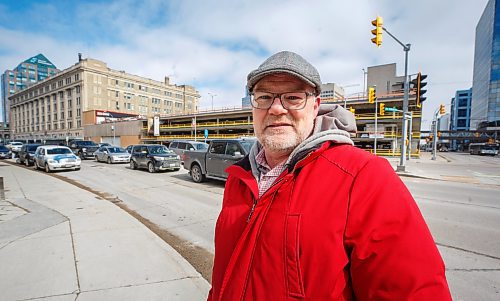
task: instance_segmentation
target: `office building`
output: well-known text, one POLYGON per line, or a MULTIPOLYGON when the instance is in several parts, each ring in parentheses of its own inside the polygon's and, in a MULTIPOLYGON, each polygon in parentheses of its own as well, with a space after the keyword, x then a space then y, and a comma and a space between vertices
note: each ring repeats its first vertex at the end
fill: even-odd
POLYGON ((500 18, 500 3, 495 0, 489 0, 476 27, 473 79, 471 117, 471 129, 475 130, 481 127, 481 123, 491 123, 500 120, 500 18))
POLYGON ((250 93, 247 86, 245 86, 245 97, 244 97, 241 99, 242 103, 242 108, 251 108, 251 98, 250 93))
POLYGON ((389 64, 373 66, 367 68, 367 87, 376 87, 376 96, 378 97, 391 94, 399 93, 403 93, 404 76, 396 76, 396 63, 391 63, 389 64))
POLYGON ((54 64, 52 64, 43 54, 39 54, 20 63, 17 67, 12 70, 6 70, 1 77, 1 87, 2 93, 0 101, 0 121, 8 124, 10 119, 9 114, 9 107, 10 107, 8 98, 13 94, 24 89, 33 84, 55 74, 59 71, 54 64))
POLYGON ((460 90, 456 91, 455 97, 451 101, 451 110, 450 131, 469 131, 471 119, 470 118, 471 114, 472 88, 467 90, 460 90))
POLYGON ((321 85, 321 92, 320 96, 321 100, 322 103, 329 102, 333 102, 344 101, 345 91, 344 93, 344 88, 334 83, 326 83, 321 85))
POLYGON ((84 125, 97 119, 87 115, 107 112, 125 113, 145 118, 160 115, 185 114, 195 112, 200 95, 193 86, 170 84, 168 76, 161 82, 108 68, 105 62, 90 58, 84 59, 80 57, 77 63, 53 76, 32 85, 21 91, 14 94, 9 98, 11 105, 11 131, 14 139, 40 139, 73 137, 92 138, 84 134, 84 125))

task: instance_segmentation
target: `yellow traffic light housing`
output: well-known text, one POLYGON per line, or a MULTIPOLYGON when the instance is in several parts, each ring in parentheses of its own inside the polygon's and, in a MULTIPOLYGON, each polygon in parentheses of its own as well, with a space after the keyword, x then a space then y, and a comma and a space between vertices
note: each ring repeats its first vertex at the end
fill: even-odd
POLYGON ((355 114, 355 109, 351 107, 349 107, 349 111, 353 114, 355 114))
POLYGON ((445 106, 442 104, 441 104, 439 109, 439 113, 440 115, 444 115, 446 111, 445 110, 445 106))
POLYGON ((370 103, 374 103, 376 99, 376 91, 375 87, 370 87, 368 91, 368 102, 370 103))
POLYGON ((375 29, 371 30, 371 33, 375 36, 370 40, 378 47, 380 47, 382 43, 383 20, 382 18, 383 17, 377 16, 376 19, 371 22, 375 27, 375 29))
POLYGON ((428 91, 424 89, 421 89, 427 85, 427 83, 426 82, 422 82, 427 78, 427 75, 423 75, 419 72, 416 79, 411 81, 416 89, 416 105, 418 108, 422 108, 421 107, 422 102, 426 100, 426 97, 424 97, 424 94, 428 91))
POLYGON ((385 105, 384 103, 380 103, 379 106, 379 112, 381 116, 384 116, 385 114, 385 105))

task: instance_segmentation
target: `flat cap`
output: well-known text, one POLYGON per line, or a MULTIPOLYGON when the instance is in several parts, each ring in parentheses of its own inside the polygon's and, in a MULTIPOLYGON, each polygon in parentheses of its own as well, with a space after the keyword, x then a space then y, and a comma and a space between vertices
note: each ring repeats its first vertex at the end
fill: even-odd
POLYGON ((275 54, 270 57, 265 61, 256 69, 249 73, 247 77, 247 86, 249 91, 252 91, 256 83, 265 76, 278 73, 286 73, 296 77, 302 80, 315 88, 317 95, 321 94, 321 81, 320 76, 316 68, 313 66, 301 56, 293 52, 287 51, 283 51, 275 54))

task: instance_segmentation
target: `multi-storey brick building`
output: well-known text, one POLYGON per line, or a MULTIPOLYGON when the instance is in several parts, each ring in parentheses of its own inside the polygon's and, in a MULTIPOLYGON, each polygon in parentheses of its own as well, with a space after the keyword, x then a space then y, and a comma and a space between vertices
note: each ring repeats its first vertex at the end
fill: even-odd
POLYGON ((93 59, 84 59, 80 57, 78 62, 74 65, 9 97, 11 105, 11 131, 14 139, 36 139, 85 137, 83 130, 84 120, 83 113, 101 111, 119 112, 139 115, 145 117, 163 114, 187 114, 195 111, 200 96, 193 86, 181 85, 171 85, 167 76, 162 82, 126 73, 108 68, 105 62, 93 59))

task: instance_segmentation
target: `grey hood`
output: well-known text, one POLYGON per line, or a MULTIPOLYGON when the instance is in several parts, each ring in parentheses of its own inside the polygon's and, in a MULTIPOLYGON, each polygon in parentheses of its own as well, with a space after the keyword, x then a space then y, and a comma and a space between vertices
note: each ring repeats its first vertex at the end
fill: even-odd
MULTIPOLYGON (((315 149, 319 148, 321 144, 327 141, 332 141, 337 144, 354 144, 350 136, 355 134, 357 129, 354 115, 351 112, 336 104, 322 104, 319 108, 318 116, 315 118, 313 131, 311 135, 295 148, 290 155, 286 163, 289 167, 293 166, 308 153, 315 149)), ((249 159, 253 175, 258 180, 260 175, 255 158, 261 149, 261 144, 257 141, 249 152, 249 159)))

